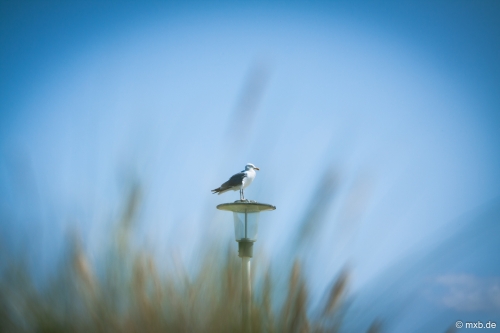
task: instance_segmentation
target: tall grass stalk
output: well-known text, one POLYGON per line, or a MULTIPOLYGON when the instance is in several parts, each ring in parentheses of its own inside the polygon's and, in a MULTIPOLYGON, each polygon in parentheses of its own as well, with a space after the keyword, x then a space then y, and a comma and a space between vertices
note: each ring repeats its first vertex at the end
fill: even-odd
MULTIPOLYGON (((70 238, 67 256, 46 285, 42 288, 35 287, 33 278, 25 265, 13 261, 2 273, 0 288, 0 332, 235 332, 241 331, 241 262, 234 251, 212 248, 205 251, 206 255, 199 259, 197 272, 193 277, 180 268, 161 274, 152 254, 133 248, 130 244, 130 235, 140 198, 140 191, 136 187, 129 197, 123 215, 109 241, 110 246, 105 261, 105 269, 98 269, 91 262, 76 237, 70 238)), ((286 297, 282 305, 276 305, 274 297, 276 282, 269 269, 264 269, 253 295, 251 320, 252 332, 338 332, 341 327, 342 301, 345 295, 348 278, 346 273, 340 274, 327 293, 327 301, 319 317, 312 318, 308 315, 309 297, 308 289, 300 263, 296 261, 290 269, 286 297)), ((371 326, 370 333, 379 331, 378 326, 371 326)))

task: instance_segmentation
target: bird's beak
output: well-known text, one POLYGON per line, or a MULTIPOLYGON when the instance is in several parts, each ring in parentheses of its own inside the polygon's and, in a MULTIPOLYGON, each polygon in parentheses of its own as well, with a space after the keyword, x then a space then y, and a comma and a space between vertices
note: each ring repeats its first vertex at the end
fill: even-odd
POLYGON ((259 168, 255 167, 253 168, 256 170, 261 170, 259 168))

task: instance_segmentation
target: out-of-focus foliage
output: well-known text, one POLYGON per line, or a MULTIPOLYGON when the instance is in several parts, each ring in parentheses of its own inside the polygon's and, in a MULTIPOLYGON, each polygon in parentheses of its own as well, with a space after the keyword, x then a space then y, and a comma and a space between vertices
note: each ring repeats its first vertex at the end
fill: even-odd
MULTIPOLYGON (((140 203, 140 192, 137 186, 131 193, 123 215, 109 241, 110 246, 103 260, 105 264, 102 271, 92 264, 76 236, 69 243, 69 254, 43 287, 36 287, 25 265, 14 260, 2 272, 0 291, 0 332, 229 332, 241 331, 241 263, 234 251, 209 248, 199 260, 199 268, 194 276, 179 268, 161 274, 152 254, 133 248, 130 240, 137 208, 140 203)), ((269 270, 263 270, 263 274, 254 281, 251 324, 253 332, 340 332, 348 277, 347 272, 341 273, 332 284, 331 290, 325 292, 326 301, 319 315, 310 316, 307 286, 300 263, 296 261, 290 269, 285 299, 278 305, 275 296, 277 282, 269 270)), ((379 332, 379 324, 375 323, 368 331, 379 332)))

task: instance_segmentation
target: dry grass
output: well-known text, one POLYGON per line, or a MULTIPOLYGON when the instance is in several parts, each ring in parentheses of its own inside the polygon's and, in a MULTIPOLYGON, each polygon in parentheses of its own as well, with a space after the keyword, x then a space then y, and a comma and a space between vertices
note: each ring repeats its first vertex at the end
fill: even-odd
MULTIPOLYGON (((134 251, 130 245, 130 232, 134 225, 134 216, 140 200, 140 191, 136 187, 131 194, 117 229, 109 241, 111 245, 105 261, 105 269, 100 271, 92 265, 76 237, 70 243, 70 254, 44 288, 35 288, 34 282, 23 263, 11 263, 3 272, 0 282, 0 332, 215 332, 220 333, 241 331, 241 282, 240 261, 234 251, 211 248, 199 262, 200 268, 196 276, 191 276, 181 269, 176 269, 168 273, 160 273, 151 254, 138 250, 134 251)), ((323 310, 318 318, 311 318, 308 314, 308 290, 299 261, 290 268, 287 292, 284 303, 279 307, 275 302, 275 280, 269 270, 264 271, 254 289, 251 320, 252 332, 338 332, 342 321, 341 311, 349 276, 344 271, 333 283, 323 310)), ((373 325, 369 332, 379 332, 379 326, 373 325)))

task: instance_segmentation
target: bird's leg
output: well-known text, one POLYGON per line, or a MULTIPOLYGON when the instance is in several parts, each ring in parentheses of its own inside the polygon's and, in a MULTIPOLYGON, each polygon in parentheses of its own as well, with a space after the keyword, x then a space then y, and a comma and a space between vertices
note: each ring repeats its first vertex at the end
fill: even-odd
POLYGON ((243 189, 240 189, 240 199, 241 201, 244 200, 243 191, 243 189))

